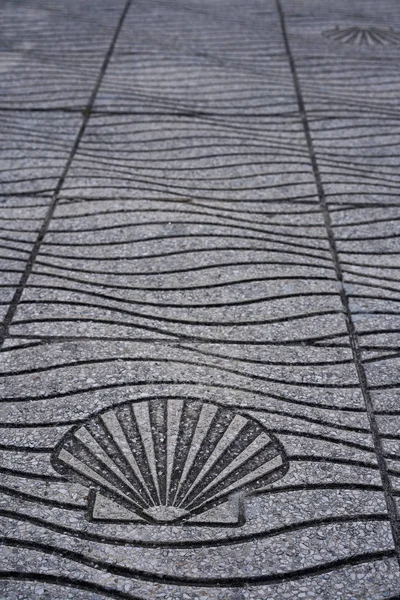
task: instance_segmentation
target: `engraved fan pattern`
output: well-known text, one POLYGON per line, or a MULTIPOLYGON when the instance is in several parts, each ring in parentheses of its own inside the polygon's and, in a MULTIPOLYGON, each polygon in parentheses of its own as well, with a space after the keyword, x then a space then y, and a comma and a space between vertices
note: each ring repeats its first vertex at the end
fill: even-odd
POLYGON ((251 493, 282 477, 288 471, 288 462, 281 444, 259 423, 247 415, 207 402, 170 398, 166 400, 131 401, 96 414, 80 426, 67 433, 54 451, 52 464, 57 471, 90 488, 89 517, 95 520, 140 522, 145 523, 241 525, 245 521, 240 499, 244 493, 251 493))
POLYGON ((391 28, 369 27, 352 26, 350 27, 338 27, 324 32, 325 36, 333 40, 344 44, 369 46, 396 45, 400 43, 400 35, 391 28))

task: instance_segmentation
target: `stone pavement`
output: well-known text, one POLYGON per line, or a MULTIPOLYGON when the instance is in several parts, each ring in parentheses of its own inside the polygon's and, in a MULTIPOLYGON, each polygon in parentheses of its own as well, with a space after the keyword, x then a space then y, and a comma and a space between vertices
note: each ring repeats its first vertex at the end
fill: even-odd
POLYGON ((400 374, 399 144, 400 140, 400 3, 396 0, 5 0, 0 5, 1 307, 2 318, 0 449, 0 599, 147 600, 376 600, 400 598, 400 374))

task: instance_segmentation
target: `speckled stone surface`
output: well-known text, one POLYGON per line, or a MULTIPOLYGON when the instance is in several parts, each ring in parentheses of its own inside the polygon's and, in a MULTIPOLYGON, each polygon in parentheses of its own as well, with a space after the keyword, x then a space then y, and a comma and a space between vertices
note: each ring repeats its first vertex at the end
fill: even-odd
POLYGON ((340 0, 330 3, 320 0, 150 0, 104 2, 100 0, 6 0, 0 8, 3 36, 0 45, 0 209, 1 233, 0 342, 0 600, 379 600, 400 598, 400 545, 399 246, 398 242, 400 6, 394 0, 340 0))

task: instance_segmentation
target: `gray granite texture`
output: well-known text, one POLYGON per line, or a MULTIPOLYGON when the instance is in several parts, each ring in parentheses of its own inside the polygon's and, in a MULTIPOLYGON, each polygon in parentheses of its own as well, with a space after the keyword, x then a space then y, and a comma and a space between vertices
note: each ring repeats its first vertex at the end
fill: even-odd
MULTIPOLYGON (((0 107, 25 109, 76 109, 85 107, 98 78, 100 69, 124 6, 123 0, 99 3, 94 0, 41 0, 3 0, 0 9, 0 19, 2 26, 2 35, 0 49, 0 107)), ((52 134, 56 139, 56 131, 52 134)))
POLYGON ((90 1, 5 0, 0 9, 3 33, 0 49, 0 223, 1 314, 0 411, 0 600, 97 600, 390 600, 400 599, 400 439, 399 376, 398 119, 400 8, 395 0, 371 1, 224 0, 90 1))
POLYGON ((296 96, 287 67, 287 59, 281 32, 279 17, 274 3, 251 0, 244 10, 241 0, 216 2, 209 0, 173 3, 139 0, 135 5, 135 10, 129 12, 121 30, 110 65, 96 100, 96 107, 120 112, 133 111, 142 114, 152 113, 173 114, 200 112, 222 116, 238 116, 260 114, 292 114, 297 112, 296 96))

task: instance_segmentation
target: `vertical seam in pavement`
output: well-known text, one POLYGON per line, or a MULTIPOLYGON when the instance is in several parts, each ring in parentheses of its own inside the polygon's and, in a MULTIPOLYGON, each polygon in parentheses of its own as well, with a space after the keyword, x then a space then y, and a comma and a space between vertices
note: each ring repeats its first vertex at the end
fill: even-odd
POLYGON ((53 216, 59 199, 59 195, 75 155, 82 139, 92 112, 93 107, 100 87, 112 55, 123 24, 130 7, 132 0, 127 0, 125 4, 112 39, 105 56, 98 76, 88 102, 83 110, 83 118, 67 160, 52 196, 52 199, 27 261, 24 271, 18 284, 0 329, 0 348, 2 347, 7 336, 27 282, 30 275, 53 216))
POLYGON ((375 452, 382 481, 392 532, 397 557, 400 565, 400 524, 390 478, 384 456, 382 443, 371 397, 369 392, 366 374, 362 361, 361 352, 357 333, 353 321, 348 297, 344 286, 342 269, 332 226, 329 210, 315 153, 304 101, 293 55, 290 46, 286 26, 285 17, 280 0, 276 0, 277 9, 279 14, 283 38, 292 76, 297 99, 298 107, 311 162, 321 210, 324 220, 330 249, 338 281, 340 285, 340 296, 346 320, 346 324, 355 365, 366 408, 373 440, 375 452))

